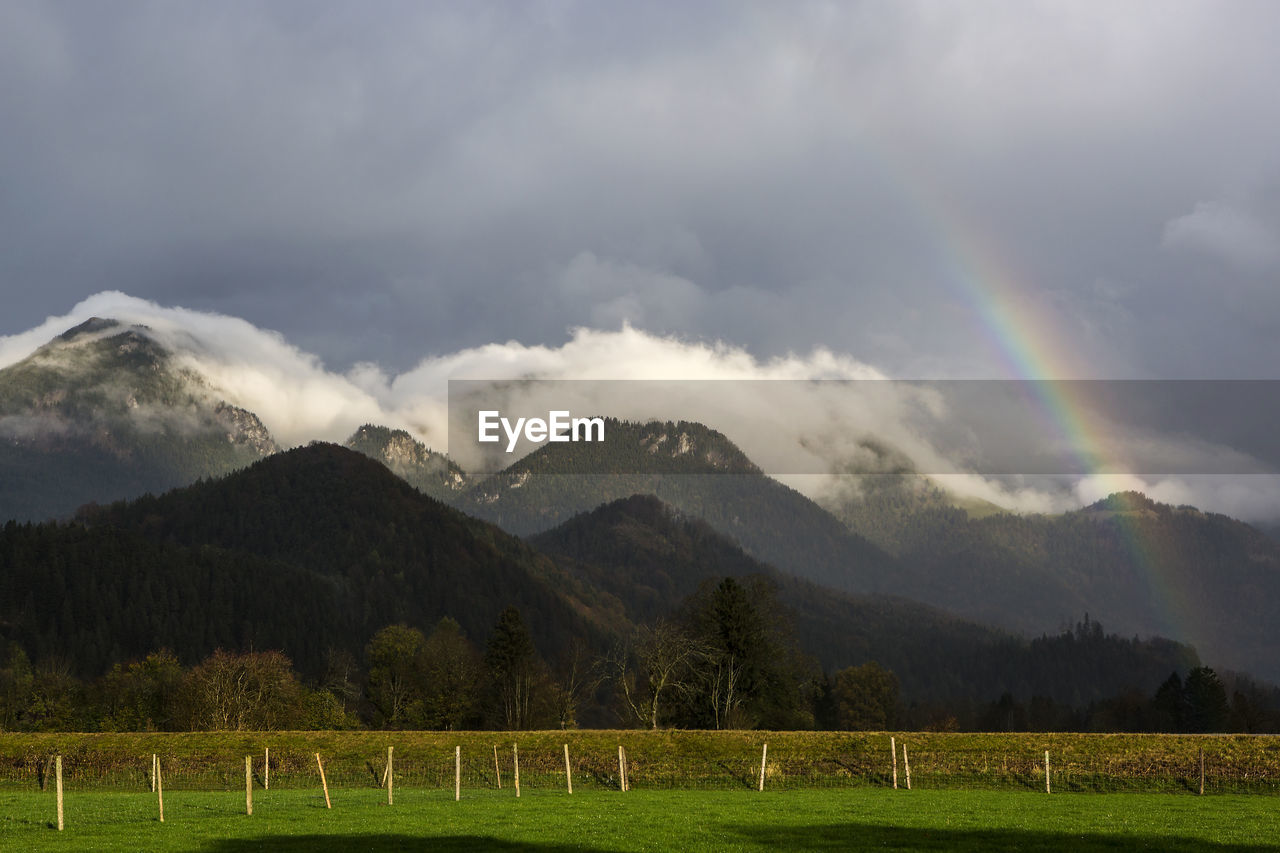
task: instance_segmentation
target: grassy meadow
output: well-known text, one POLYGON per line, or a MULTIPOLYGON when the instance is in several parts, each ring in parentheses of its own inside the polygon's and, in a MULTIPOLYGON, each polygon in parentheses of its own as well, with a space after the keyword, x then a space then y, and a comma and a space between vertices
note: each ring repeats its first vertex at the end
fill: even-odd
POLYGON ((0 850, 281 850, 520 849, 568 851, 818 849, 977 850, 1280 850, 1280 737, 1229 736, 639 731, 512 732, 363 732, 99 733, 0 734, 0 850), (52 757, 62 755, 66 829, 57 832, 52 757), (160 823, 150 772, 153 753, 162 766, 165 823, 160 823), (394 746, 394 804, 388 806, 384 778, 387 746, 394 746), (631 790, 622 791, 618 777, 618 744, 626 745, 631 790), (252 758, 253 815, 245 814, 245 756, 252 758), (333 808, 327 810, 314 756, 321 753, 333 808), (461 802, 454 801, 455 747, 461 747, 461 802), (1051 754, 1053 794, 1044 793, 1044 751, 1051 754), (573 794, 567 792, 563 746, 570 748, 573 794), (514 796, 515 743, 519 744, 521 797, 514 796), (894 790, 890 737, 898 748, 898 790, 894 790), (761 748, 768 742, 764 792, 759 786, 761 748), (1206 796, 1198 796, 1200 754, 1204 753, 1206 796), (263 772, 267 748, 270 752, 270 776, 263 772), (905 789, 909 760, 913 787, 905 789))
POLYGON ((54 796, 32 792, 0 792, 0 847, 16 850, 164 850, 235 851, 264 849, 320 851, 429 849, 436 850, 634 851, 649 850, 1026 850, 1030 849, 1119 850, 1280 850, 1280 810, 1273 798, 1231 795, 1205 798, 1142 794, 1049 795, 1006 791, 933 791, 860 788, 843 790, 729 791, 552 791, 488 791, 468 792, 456 803, 451 791, 402 789, 389 807, 382 792, 370 789, 334 791, 331 811, 318 791, 293 789, 256 792, 252 817, 245 814, 243 792, 179 792, 165 795, 166 823, 158 822, 155 796, 141 793, 88 792, 67 797, 65 831, 53 830, 54 796))

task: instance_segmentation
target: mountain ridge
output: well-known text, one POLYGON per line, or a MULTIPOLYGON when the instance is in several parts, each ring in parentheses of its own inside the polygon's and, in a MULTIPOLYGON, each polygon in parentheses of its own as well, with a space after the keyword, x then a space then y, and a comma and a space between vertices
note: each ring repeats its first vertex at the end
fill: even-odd
MULTIPOLYGON (((424 495, 374 461, 336 444, 317 443, 279 453, 219 479, 203 481, 163 494, 84 509, 78 519, 88 530, 117 530, 159 546, 237 555, 303 572, 332 604, 329 629, 347 651, 357 655, 373 632, 387 624, 409 622, 428 628, 446 615, 457 619, 474 639, 484 638, 505 606, 519 606, 529 624, 544 640, 544 654, 562 651, 556 625, 577 636, 599 636, 604 619, 593 616, 591 607, 554 588, 559 571, 551 562, 514 537, 424 495)), ((313 673, 322 663, 312 654, 297 661, 303 670, 313 673)), ((291 603, 283 597, 274 606, 287 609, 291 603)))
POLYGON ((607 502, 637 494, 652 494, 679 510, 702 519, 757 558, 782 569, 838 589, 856 592, 875 592, 883 574, 896 571, 895 560, 861 536, 854 533, 809 498, 762 473, 727 437, 712 428, 692 422, 630 422, 609 420, 607 443, 595 445, 547 444, 464 491, 454 505, 520 535, 532 535, 607 502), (683 452, 657 451, 668 446, 683 452))
POLYGON ((529 537, 528 542, 546 554, 571 559, 571 568, 625 603, 629 618, 640 623, 673 617, 681 603, 704 583, 726 577, 767 579, 774 587, 801 648, 829 672, 873 660, 895 672, 906 695, 916 701, 957 703, 985 701, 1011 690, 1026 698, 1037 695, 1075 706, 1108 698, 1132 687, 1151 693, 1174 669, 1199 665, 1194 650, 1162 638, 1127 640, 1091 631, 1089 654, 1070 646, 1056 649, 1048 637, 1030 641, 902 598, 855 596, 831 590, 760 563, 701 519, 686 515, 650 495, 634 495, 579 514, 554 529, 529 537))
POLYGON ((1000 514, 973 519, 959 511, 889 492, 832 508, 856 530, 878 525, 885 533, 878 539, 904 566, 893 592, 1011 630, 1034 634, 1085 611, 1124 632, 1173 636, 1195 646, 1206 659, 1280 681, 1280 667, 1274 660, 1273 624, 1280 618, 1280 544, 1252 526, 1220 514, 1162 504, 1136 492, 1118 492, 1083 508, 1053 516, 1000 514))
POLYGON ((200 376, 176 365, 171 353, 153 339, 146 328, 94 317, 48 342, 22 360, 0 370, 0 518, 33 519, 68 516, 83 503, 116 499, 183 485, 198 478, 226 473, 279 450, 258 416, 225 400, 200 376))
MULTIPOLYGON (((790 573, 855 595, 897 595, 1006 629, 1033 635, 1071 622, 1087 611, 1117 631, 1169 635, 1194 643, 1208 659, 1280 680, 1280 666, 1272 662, 1269 627, 1280 615, 1280 549, 1275 540, 1224 516, 1157 504, 1142 496, 1120 494, 1056 517, 989 513, 978 519, 941 495, 924 494, 902 500, 880 480, 855 503, 824 507, 762 473, 740 450, 710 426, 684 422, 638 424, 611 420, 611 446, 546 445, 490 477, 478 480, 404 431, 366 424, 347 441, 429 494, 517 534, 532 535, 568 521, 576 514, 637 493, 649 493, 733 540, 754 558, 790 573), (582 474, 581 470, 631 472, 582 474)), ((241 469, 275 448, 257 415, 229 404, 204 380, 182 367, 145 327, 95 317, 66 331, 0 374, 0 516, 18 518, 67 517, 82 504, 147 493, 241 469)))

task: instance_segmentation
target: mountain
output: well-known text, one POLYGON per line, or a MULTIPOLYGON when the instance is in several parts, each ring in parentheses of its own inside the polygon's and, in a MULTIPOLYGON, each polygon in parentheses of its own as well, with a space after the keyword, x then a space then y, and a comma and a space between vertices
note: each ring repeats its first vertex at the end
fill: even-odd
POLYGON ((455 618, 474 641, 483 644, 504 607, 516 605, 544 656, 557 658, 575 637, 600 645, 604 630, 589 604, 560 589, 560 569, 520 540, 424 496, 372 460, 339 446, 318 444, 274 455, 221 479, 82 512, 78 523, 59 525, 7 525, 0 536, 0 637, 21 641, 33 654, 64 654, 95 676, 106 659, 127 659, 167 645, 185 661, 193 661, 217 648, 285 648, 303 673, 317 674, 330 647, 360 656, 371 635, 385 625, 402 622, 427 630, 445 615, 455 618))
POLYGON ((928 702, 984 701, 1008 691, 1027 699, 1036 695, 1077 706, 1136 688, 1150 694, 1173 671, 1199 664, 1193 649, 1163 639, 1137 640, 1104 635, 1094 624, 1066 643, 1048 637, 1032 641, 973 623, 907 600, 844 594, 786 574, 756 560, 704 522, 665 505, 654 496, 637 495, 607 504, 528 539, 531 545, 561 561, 575 576, 618 600, 628 620, 646 623, 675 614, 682 601, 706 582, 729 576, 770 578, 800 647, 829 671, 874 660, 896 672, 909 699, 928 702))
POLYGON ((0 646, 16 643, 37 661, 48 661, 86 678, 99 676, 115 663, 136 660, 161 647, 173 650, 189 665, 216 649, 287 649, 301 668, 315 672, 329 647, 359 649, 354 637, 347 637, 349 610, 333 581, 304 567, 243 552, 155 541, 139 533, 110 526, 56 523, 22 524, 10 521, 0 531, 0 646))
POLYGON ((57 337, 21 361, 0 370, 0 519, 39 519, 68 516, 81 504, 155 492, 237 469, 278 450, 257 415, 226 402, 202 377, 184 367, 141 326, 128 326, 109 319, 93 318, 57 337))
POLYGON ((702 519, 755 558, 787 573, 850 594, 891 596, 940 608, 966 620, 1034 636, 1075 624, 1085 614, 1127 636, 1167 636, 1194 645, 1210 663, 1279 679, 1270 626, 1280 614, 1280 545, 1249 526, 1221 516, 1124 497, 1060 516, 1012 515, 987 505, 960 508, 952 497, 920 476, 863 478, 858 493, 832 503, 830 511, 766 476, 720 433, 695 423, 631 423, 608 421, 608 444, 547 444, 502 471, 446 498, 454 505, 523 535, 536 534, 581 512, 633 494, 652 494, 684 515, 702 519))
MULTIPOLYGON (((1194 644, 1211 663, 1280 680, 1270 626, 1280 617, 1280 542, 1244 524, 1188 507, 1168 507, 1131 494, 1058 516, 1017 516, 985 508, 957 508, 949 497, 926 486, 905 491, 890 478, 864 478, 862 492, 824 508, 765 475, 723 435, 701 424, 679 422, 639 424, 609 420, 607 443, 545 445, 497 474, 476 480, 402 431, 367 425, 347 443, 425 493, 521 536, 539 533, 613 500, 648 493, 738 544, 752 558, 817 584, 855 595, 896 596, 946 610, 968 620, 1032 635, 1071 625, 1085 613, 1123 634, 1170 636, 1194 644)), ((96 317, 61 335, 0 373, 0 519, 68 518, 82 505, 151 493, 241 469, 277 450, 257 415, 233 405, 144 327, 96 317)), ((563 584, 580 611, 593 617, 620 604, 548 560, 540 563, 543 581, 563 584)), ((342 530, 343 519, 321 512, 342 530)), ((215 546, 243 554, 235 543, 215 546)))
POLYGON ((1261 533, 1276 542, 1280 543, 1280 522, 1252 522, 1251 525, 1261 533))
POLYGON ((890 489, 869 492, 834 509, 853 529, 870 532, 902 565, 885 590, 944 608, 967 618, 1023 632, 1037 632, 1069 622, 1085 611, 1106 625, 1132 634, 1163 634, 1192 644, 1214 665, 1242 669, 1273 680, 1280 679, 1280 666, 1275 657, 1275 625, 1280 618, 1280 544, 1256 529, 1225 516, 1161 504, 1134 492, 1113 495, 1088 507, 1056 516, 997 514, 975 519, 915 487, 907 493, 890 489))
POLYGON ((605 443, 548 443, 503 470, 471 486, 450 503, 473 515, 486 519, 520 536, 547 530, 581 512, 636 494, 652 494, 685 515, 703 519, 715 530, 738 543, 750 555, 785 571, 837 589, 866 593, 881 590, 898 570, 894 559, 800 493, 764 475, 733 443, 720 433, 701 424, 685 422, 634 423, 607 419, 605 443))
POLYGON ((380 462, 392 472, 425 494, 447 502, 456 496, 469 485, 468 477, 462 469, 445 455, 431 450, 404 430, 368 424, 362 426, 345 442, 345 446, 380 462))
POLYGON ((360 658, 368 637, 385 625, 402 622, 428 631, 443 616, 453 616, 471 639, 483 644, 503 607, 516 606, 543 656, 563 662, 576 640, 597 655, 632 624, 672 614, 699 584, 726 576, 770 578, 776 584, 800 647, 830 670, 874 660, 895 670, 912 700, 980 702, 1006 691, 1079 703, 1129 687, 1149 692, 1170 671, 1195 664, 1194 652, 1176 644, 1098 636, 1089 644, 1044 639, 1028 642, 906 601, 852 597, 788 576, 756 561, 700 520, 682 515, 649 496, 633 497, 583 514, 527 543, 424 496, 371 459, 341 447, 317 444, 273 456, 224 478, 109 506, 86 507, 73 524, 6 524, 0 531, 0 640, 17 642, 39 661, 63 660, 84 676, 100 675, 110 664, 168 646, 189 664, 217 649, 284 649, 304 675, 317 676, 334 650, 360 658))

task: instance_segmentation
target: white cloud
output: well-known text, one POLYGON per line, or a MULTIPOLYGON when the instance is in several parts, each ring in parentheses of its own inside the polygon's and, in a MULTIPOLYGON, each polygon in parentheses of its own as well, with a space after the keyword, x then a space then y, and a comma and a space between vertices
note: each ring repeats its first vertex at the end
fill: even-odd
MULTIPOLYGON (((559 346, 493 343, 427 359, 394 377, 375 364, 360 364, 343 376, 327 370, 319 359, 289 344, 281 335, 225 315, 161 306, 117 292, 103 292, 30 331, 0 339, 0 366, 11 364, 61 332, 95 315, 143 325, 232 402, 257 413, 279 442, 287 447, 315 439, 342 441, 365 422, 408 428, 436 450, 448 450, 449 380, 674 380, 658 394, 638 394, 625 382, 509 385, 505 402, 526 414, 553 408, 639 420, 658 418, 702 421, 722 431, 766 471, 791 473, 779 478, 810 495, 822 494, 832 485, 828 477, 809 473, 878 465, 870 440, 885 445, 956 493, 1031 512, 1061 511, 1131 487, 1164 501, 1195 504, 1255 519, 1280 513, 1274 478, 1093 476, 1070 485, 977 475, 966 464, 968 439, 949 401, 935 390, 886 381, 883 372, 848 355, 823 348, 763 360, 732 344, 654 335, 625 324, 617 330, 577 329, 559 346), (712 387, 688 380, 733 381, 712 387), (874 380, 836 384, 809 380, 874 380)), ((1148 464, 1172 470, 1260 470, 1246 457, 1194 438, 1133 434, 1124 440, 1148 464)), ((598 272, 637 276, 642 273, 591 259, 582 261, 598 272)))
POLYGON ((13 363, 57 335, 95 316, 148 326, 157 340, 177 354, 181 363, 196 370, 232 402, 258 414, 278 442, 287 447, 318 438, 340 441, 365 421, 396 423, 395 416, 355 382, 327 371, 318 358, 287 343, 279 334, 258 328, 239 318, 181 308, 168 308, 115 291, 99 293, 76 305, 67 315, 49 318, 34 330, 0 339, 0 368, 13 363))

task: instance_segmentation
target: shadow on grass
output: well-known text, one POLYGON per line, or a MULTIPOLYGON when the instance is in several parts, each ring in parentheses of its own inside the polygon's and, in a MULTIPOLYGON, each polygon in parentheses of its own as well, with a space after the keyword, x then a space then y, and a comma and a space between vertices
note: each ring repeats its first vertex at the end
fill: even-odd
POLYGON ((917 828, 870 824, 831 824, 812 826, 771 828, 752 825, 731 828, 747 845, 780 850, 852 850, 873 849, 937 851, 991 851, 1070 850, 1074 853, 1093 853, 1097 851, 1147 850, 1168 853, 1191 853, 1197 851, 1280 851, 1280 842, 1240 844, 1217 843, 1200 839, 1168 836, 1132 836, 1004 829, 976 830, 917 828))
MULTIPOLYGON (((772 829, 749 825, 735 828, 744 846, 770 850, 846 850, 993 851, 1070 850, 1074 853, 1139 850, 1185 853, 1199 851, 1280 851, 1280 844, 1221 844, 1198 839, 1163 836, 1129 836, 1012 830, 947 830, 859 824, 833 824, 772 829)), ((458 851, 505 851, 528 850, 544 853, 604 853, 594 848, 572 844, 518 842, 486 836, 470 835, 435 837, 397 834, 311 835, 217 840, 202 848, 210 853, 242 853, 269 849, 275 851, 388 851, 427 850, 451 853, 458 851)))
POLYGON ((241 839, 221 839, 210 843, 201 849, 214 853, 243 853, 266 850, 290 853, 305 851, 367 851, 371 852, 425 850, 453 853, 457 851, 504 851, 528 850, 543 853, 606 853, 593 848, 570 844, 541 844, 513 841, 478 835, 446 836, 414 836, 399 834, 349 834, 345 835, 319 835, 275 836, 241 839))

